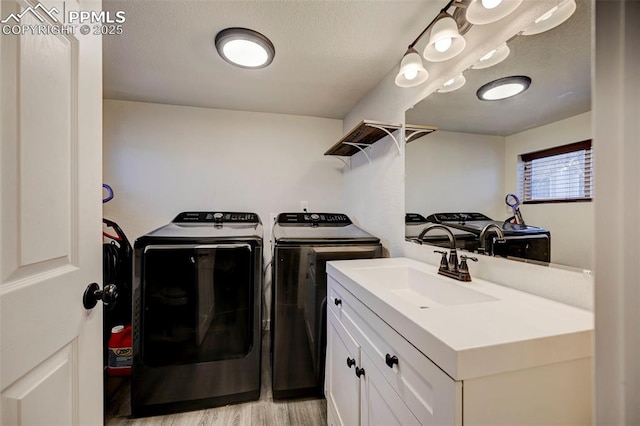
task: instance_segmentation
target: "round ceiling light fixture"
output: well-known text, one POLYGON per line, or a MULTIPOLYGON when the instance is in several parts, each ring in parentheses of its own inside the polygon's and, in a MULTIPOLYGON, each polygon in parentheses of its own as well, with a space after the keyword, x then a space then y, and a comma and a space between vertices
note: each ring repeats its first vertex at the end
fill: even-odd
POLYGON ((492 81, 479 88, 476 93, 478 99, 485 101, 491 101, 507 99, 517 95, 528 89, 531 83, 531 78, 527 76, 509 76, 492 81))
POLYGON ((227 62, 233 65, 244 68, 255 69, 263 68, 267 66, 272 62, 275 55, 275 48, 269 39, 265 36, 251 29, 234 27, 225 29, 219 32, 215 38, 215 46, 220 56, 227 62))

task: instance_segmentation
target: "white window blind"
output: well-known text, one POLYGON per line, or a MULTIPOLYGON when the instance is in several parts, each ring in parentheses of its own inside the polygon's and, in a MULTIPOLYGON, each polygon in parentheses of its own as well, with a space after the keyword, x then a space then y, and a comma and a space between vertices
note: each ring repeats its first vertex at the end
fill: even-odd
POLYGON ((593 198, 593 183, 594 179, 593 164, 593 149, 591 140, 579 142, 521 155, 519 179, 520 179, 520 191, 523 196, 523 202, 528 203, 589 201, 593 198))

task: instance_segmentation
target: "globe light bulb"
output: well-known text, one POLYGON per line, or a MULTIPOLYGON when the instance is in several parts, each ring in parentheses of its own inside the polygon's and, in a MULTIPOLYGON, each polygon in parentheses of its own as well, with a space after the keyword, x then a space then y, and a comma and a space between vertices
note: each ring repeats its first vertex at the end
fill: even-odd
POLYGON ((498 6, 502 3, 502 0, 482 0, 481 2, 483 7, 487 9, 492 9, 498 6))
POLYGON ((497 51, 498 50, 494 49, 493 50, 489 52, 482 57, 481 56, 480 61, 485 61, 491 58, 497 51))
POLYGON ((434 45, 436 51, 440 52, 444 52, 448 50, 451 47, 452 43, 452 38, 448 37, 444 37, 436 41, 434 45))
POLYGON ((418 74, 418 70, 416 69, 409 69, 404 72, 404 75, 407 80, 412 80, 416 78, 418 74))
POLYGON ((537 19, 536 18, 535 23, 539 23, 540 22, 545 21, 551 17, 558 9, 558 6, 556 6, 550 10, 546 13, 537 19))

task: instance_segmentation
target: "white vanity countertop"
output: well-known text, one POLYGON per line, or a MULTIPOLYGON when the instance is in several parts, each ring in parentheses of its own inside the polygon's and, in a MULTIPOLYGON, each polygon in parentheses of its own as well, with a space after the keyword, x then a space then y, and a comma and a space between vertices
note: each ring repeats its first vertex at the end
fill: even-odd
POLYGON ((592 312, 474 278, 471 264, 472 283, 465 283, 437 275, 437 267, 406 258, 383 258, 362 260, 334 261, 327 263, 327 272, 362 302, 454 379, 462 380, 588 357, 592 357, 594 319, 592 312), (496 299, 479 303, 448 305, 430 303, 427 309, 417 308, 415 302, 396 295, 391 291, 393 274, 385 275, 385 268, 388 272, 397 271, 399 267, 409 267, 458 286, 491 296, 496 299), (377 277, 371 280, 372 270, 377 277))

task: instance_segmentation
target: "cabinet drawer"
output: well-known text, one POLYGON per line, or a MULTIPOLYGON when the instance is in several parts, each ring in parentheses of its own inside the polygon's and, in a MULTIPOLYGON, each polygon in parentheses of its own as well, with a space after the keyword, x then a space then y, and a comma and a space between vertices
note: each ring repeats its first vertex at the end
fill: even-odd
POLYGON ((456 382, 437 367, 434 363, 418 350, 334 279, 329 277, 330 297, 341 300, 338 305, 331 303, 339 313, 342 321, 348 330, 361 345, 361 350, 365 353, 395 391, 422 424, 461 424, 462 400, 462 386, 460 382, 456 382))
POLYGON ((348 292, 332 278, 329 276, 327 281, 328 289, 327 302, 328 310, 332 312, 340 319, 342 319, 342 310, 343 304, 344 294, 348 292), (331 282, 334 282, 333 286, 331 282))

